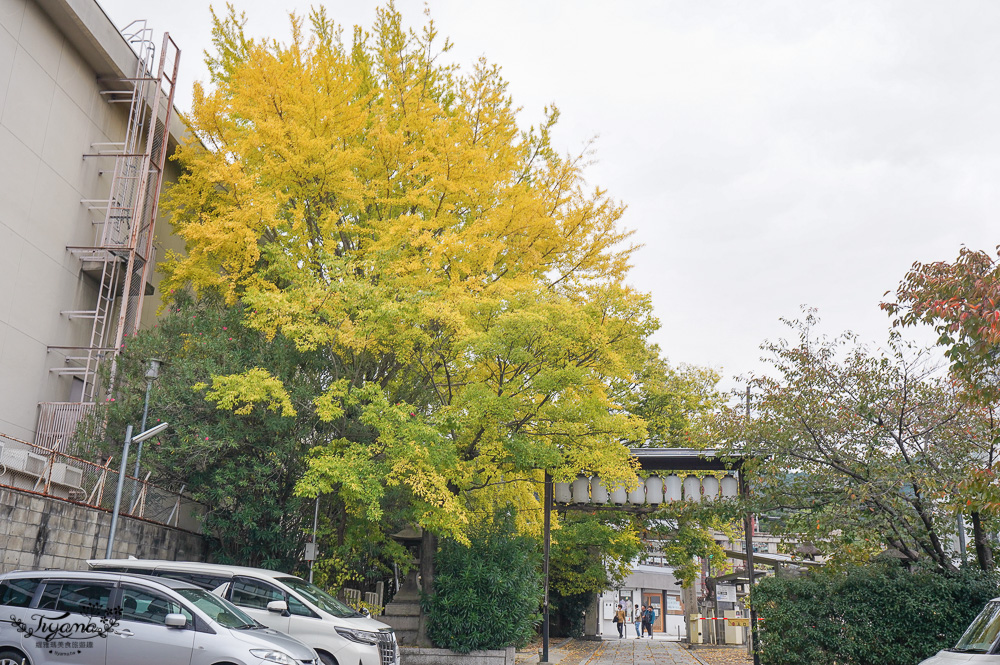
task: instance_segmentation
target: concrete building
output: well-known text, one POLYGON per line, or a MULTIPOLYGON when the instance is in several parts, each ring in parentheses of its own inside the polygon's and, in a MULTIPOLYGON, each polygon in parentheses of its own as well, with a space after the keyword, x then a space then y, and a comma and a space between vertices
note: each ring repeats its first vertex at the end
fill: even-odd
MULTIPOLYGON (((606 591, 598 598, 594 633, 606 639, 617 639, 617 630, 612 620, 619 601, 633 613, 635 605, 651 605, 655 611, 654 633, 661 638, 698 644, 709 643, 744 644, 746 630, 725 620, 747 617, 745 598, 747 593, 747 578, 745 558, 746 543, 741 538, 731 542, 725 534, 716 532, 715 540, 728 555, 722 570, 716 567, 717 577, 712 577, 713 569, 703 559, 701 572, 690 589, 682 589, 671 568, 665 564, 663 557, 654 552, 646 556, 642 563, 634 563, 632 572, 619 589, 606 591)), ((822 564, 779 553, 784 540, 755 529, 754 542, 756 577, 772 574, 776 569, 796 570, 802 567, 822 564)), ((627 637, 634 638, 635 632, 632 625, 628 625, 627 637)))
MULTIPOLYGON (((604 592, 599 599, 600 622, 598 634, 605 639, 617 639, 618 635, 613 618, 619 602, 624 606, 630 619, 636 605, 652 606, 656 617, 653 625, 654 635, 674 641, 681 641, 687 638, 682 590, 670 567, 664 565, 661 557, 649 556, 644 563, 637 563, 620 589, 604 592)), ((631 623, 626 626, 626 638, 636 638, 634 627, 631 623)))
POLYGON ((172 152, 185 130, 177 113, 168 113, 179 53, 171 41, 162 42, 140 21, 120 32, 94 0, 0 0, 0 249, 0 433, 51 447, 64 447, 79 417, 105 396, 96 379, 100 363, 110 362, 122 336, 151 321, 160 302, 154 257, 168 247, 182 248, 162 216, 155 214, 160 182, 177 178, 177 167, 168 162, 161 168, 161 158, 172 152))

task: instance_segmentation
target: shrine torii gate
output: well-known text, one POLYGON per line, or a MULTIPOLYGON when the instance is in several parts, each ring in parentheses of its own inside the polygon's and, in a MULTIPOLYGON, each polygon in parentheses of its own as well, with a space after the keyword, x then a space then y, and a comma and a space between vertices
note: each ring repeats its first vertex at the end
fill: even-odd
MULTIPOLYGON (((543 562, 544 588, 541 665, 547 665, 549 656, 549 565, 551 538, 551 513, 556 503, 559 510, 614 510, 639 513, 652 513, 662 504, 677 501, 697 501, 736 498, 747 494, 746 474, 741 472, 747 457, 723 455, 716 449, 701 450, 674 448, 632 448, 630 452, 644 472, 669 472, 664 476, 654 473, 634 491, 628 492, 621 488, 609 492, 599 478, 580 476, 571 483, 554 483, 547 473, 544 484, 544 555, 543 562), (720 480, 713 475, 700 477, 688 472, 706 472, 725 473, 720 480)), ((754 665, 760 665, 757 643, 757 619, 752 600, 754 575, 749 574, 751 641, 754 665)), ((754 571, 752 515, 748 512, 744 517, 746 545, 747 571, 754 571)))

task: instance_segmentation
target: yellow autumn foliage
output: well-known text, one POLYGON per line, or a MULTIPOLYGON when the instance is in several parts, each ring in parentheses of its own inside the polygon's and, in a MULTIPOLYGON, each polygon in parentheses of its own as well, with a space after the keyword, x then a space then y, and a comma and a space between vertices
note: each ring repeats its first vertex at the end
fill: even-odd
MULTIPOLYGON (((337 360, 312 402, 318 418, 335 422, 351 410, 379 435, 375 443, 341 438, 316 451, 299 491, 310 495, 335 489, 349 495, 355 510, 375 518, 387 484, 410 492, 417 520, 432 530, 461 538, 467 524, 499 503, 519 506, 525 531, 537 530, 540 469, 566 480, 581 472, 601 474, 610 484, 634 484, 636 471, 623 441, 642 439, 645 423, 627 414, 610 396, 609 385, 635 372, 647 356, 647 339, 656 326, 648 297, 626 286, 631 234, 619 226, 625 207, 583 180, 587 155, 563 156, 552 148, 549 134, 559 115, 552 107, 539 125, 524 130, 499 68, 481 59, 465 72, 443 62, 449 44, 440 45, 431 20, 419 31, 407 29, 391 3, 380 10, 370 33, 356 27, 349 41, 321 8, 305 20, 292 16, 293 35, 289 44, 250 39, 235 11, 215 18, 210 87, 196 86, 190 124, 198 139, 178 151, 185 173, 169 193, 168 205, 187 252, 166 257, 164 287, 218 293, 245 306, 249 325, 269 335, 285 335, 301 349, 327 349, 337 360)), ((251 406, 244 385, 222 404, 251 406)), ((268 377, 259 376, 262 392, 282 399, 268 377)))
MULTIPOLYGON (((217 404, 217 408, 232 410, 235 414, 248 415, 259 405, 270 411, 276 412, 286 417, 294 417, 297 413, 281 381, 264 369, 257 367, 238 374, 212 377, 212 388, 206 391, 206 399, 217 404)), ((197 383, 192 388, 197 391, 205 391, 209 386, 204 383, 197 383)))

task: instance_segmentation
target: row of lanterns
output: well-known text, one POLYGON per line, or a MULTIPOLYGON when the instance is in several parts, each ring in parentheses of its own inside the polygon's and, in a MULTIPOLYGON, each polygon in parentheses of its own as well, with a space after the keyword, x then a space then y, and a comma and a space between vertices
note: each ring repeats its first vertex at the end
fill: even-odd
POLYGON ((732 475, 726 474, 721 479, 711 475, 700 478, 694 475, 683 477, 672 474, 665 477, 651 476, 629 493, 623 486, 609 491, 598 477, 579 476, 573 483, 559 482, 553 483, 553 499, 556 504, 593 504, 602 505, 610 503, 617 505, 656 505, 682 500, 696 502, 704 500, 712 501, 718 498, 731 499, 738 496, 738 480, 732 475))

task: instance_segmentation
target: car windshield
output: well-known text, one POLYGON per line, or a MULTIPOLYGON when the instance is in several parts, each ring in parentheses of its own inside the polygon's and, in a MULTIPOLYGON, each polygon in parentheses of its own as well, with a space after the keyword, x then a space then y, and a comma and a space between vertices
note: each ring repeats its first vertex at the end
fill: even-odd
POLYGON ((196 607, 222 626, 226 628, 233 628, 237 629, 258 627, 255 620, 238 608, 227 601, 201 589, 176 589, 175 591, 183 597, 192 602, 196 607))
POLYGON ((990 601, 962 636, 952 651, 967 653, 987 653, 995 641, 1000 631, 1000 601, 990 601))
POLYGON ((276 579, 298 593, 314 605, 336 617, 345 618, 364 616, 333 596, 319 588, 299 578, 293 577, 282 577, 276 579))

